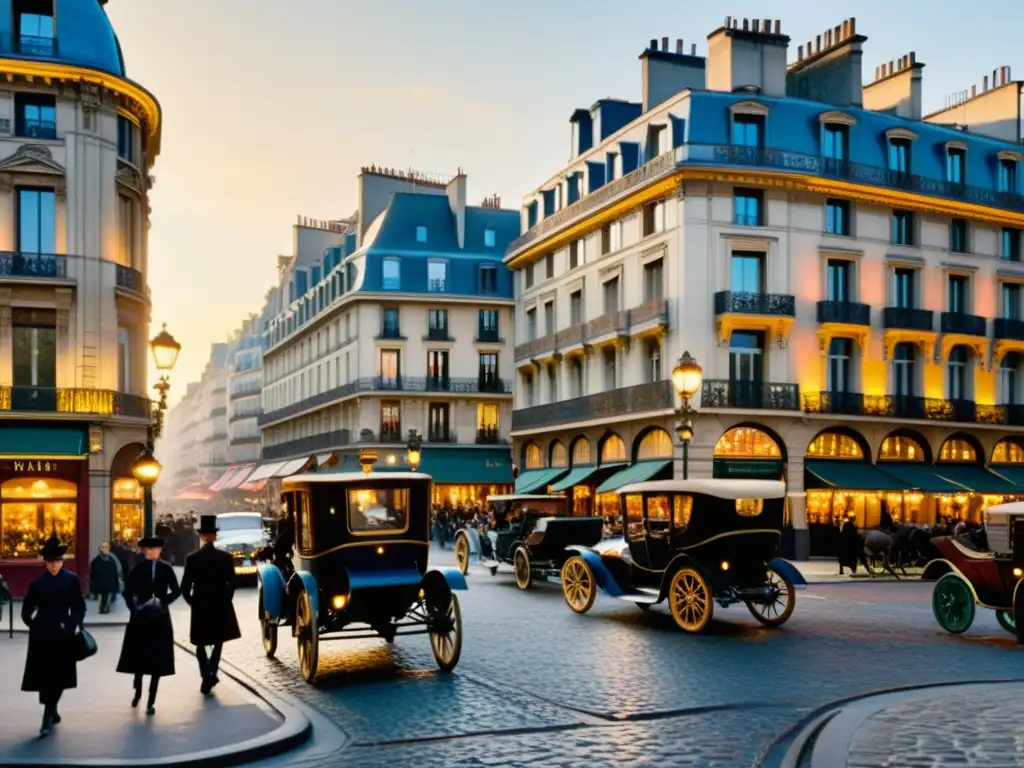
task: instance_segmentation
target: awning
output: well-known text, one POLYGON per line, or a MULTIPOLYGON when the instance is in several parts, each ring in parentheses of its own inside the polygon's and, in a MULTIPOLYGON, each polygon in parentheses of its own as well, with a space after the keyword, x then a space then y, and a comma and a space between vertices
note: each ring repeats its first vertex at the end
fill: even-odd
POLYGON ((233 490, 238 488, 252 473, 254 469, 254 466, 251 465, 240 468, 224 485, 222 490, 233 490))
POLYGON ((607 477, 609 473, 625 468, 626 464, 619 463, 597 466, 589 466, 574 468, 563 478, 551 486, 552 491, 562 491, 570 489, 577 485, 586 483, 597 476, 601 479, 607 477))
POLYGON ((184 501, 209 501, 213 495, 209 493, 203 483, 197 481, 188 485, 174 497, 175 500, 184 501))
POLYGON ((947 479, 939 474, 938 468, 931 465, 920 463, 894 462, 885 462, 880 467, 884 472, 907 484, 912 488, 927 493, 962 493, 971 489, 947 479))
POLYGON ((264 479, 253 482, 244 482, 239 488, 240 491, 258 493, 262 492, 268 482, 267 479, 264 479))
POLYGON ((316 457, 317 466, 325 466, 329 464, 336 459, 336 455, 333 452, 331 453, 322 454, 316 457))
POLYGON ((998 494, 1009 494, 1024 493, 1024 489, 1015 484, 1010 480, 979 465, 950 463, 936 465, 935 470, 944 478, 964 486, 977 493, 998 494))
POLYGON ((518 494, 531 494, 539 491, 546 492, 547 486, 569 471, 565 466, 561 468, 552 468, 528 470, 519 474, 515 481, 514 492, 518 494))
POLYGON ((650 460, 639 462, 610 476, 596 489, 596 493, 613 492, 630 483, 641 482, 649 480, 673 464, 671 460, 650 460))
POLYGON ((209 491, 217 492, 223 489, 228 480, 232 478, 237 473, 239 468, 236 466, 232 466, 227 469, 214 483, 209 486, 209 491))
POLYGON ((298 459, 294 459, 284 463, 269 477, 274 478, 284 478, 295 474, 301 471, 306 464, 310 461, 309 457, 298 459))
POLYGON ((909 483, 903 482, 872 464, 860 461, 807 459, 804 463, 805 469, 820 483, 822 487, 858 491, 904 491, 912 487, 909 483))
POLYGON ((495 449, 490 447, 470 448, 437 448, 427 447, 423 451, 419 470, 431 476, 435 484, 458 484, 509 485, 513 483, 512 462, 510 453, 507 447, 495 449))
POLYGON ((80 429, 70 428, 24 427, 5 427, 0 430, 0 458, 17 459, 84 459, 89 453, 86 431, 80 429))
POLYGON ((268 479, 284 466, 285 462, 273 462, 263 464, 257 467, 249 477, 246 483, 252 483, 261 480, 268 479))
POLYGON ((990 470, 996 473, 1000 476, 1005 478, 1015 485, 1020 487, 1013 492, 1019 494, 1024 494, 1024 465, 993 465, 990 470))

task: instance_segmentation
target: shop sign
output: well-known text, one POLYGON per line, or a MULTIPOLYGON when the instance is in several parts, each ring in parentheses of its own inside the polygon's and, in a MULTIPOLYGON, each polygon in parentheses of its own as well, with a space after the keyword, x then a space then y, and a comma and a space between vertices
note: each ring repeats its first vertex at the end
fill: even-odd
POLYGON ((713 475, 717 478, 738 478, 781 479, 784 469, 782 460, 749 460, 715 459, 713 466, 713 475))
POLYGON ((53 460, 14 460, 6 463, 6 469, 11 472, 18 473, 30 473, 34 474, 45 473, 58 473, 62 471, 66 468, 63 463, 53 460))

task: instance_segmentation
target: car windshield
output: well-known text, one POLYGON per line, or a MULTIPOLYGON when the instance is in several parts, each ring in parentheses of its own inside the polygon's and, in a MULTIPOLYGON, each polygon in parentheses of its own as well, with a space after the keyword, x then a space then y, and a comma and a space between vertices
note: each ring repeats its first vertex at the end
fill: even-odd
POLYGON ((262 521, 260 515, 246 515, 227 517, 223 516, 219 517, 217 523, 221 532, 247 530, 258 530, 262 528, 262 521))
POLYGON ((348 491, 348 513, 350 530, 356 535, 403 533, 408 527, 409 488, 387 488, 365 489, 353 488, 348 491))

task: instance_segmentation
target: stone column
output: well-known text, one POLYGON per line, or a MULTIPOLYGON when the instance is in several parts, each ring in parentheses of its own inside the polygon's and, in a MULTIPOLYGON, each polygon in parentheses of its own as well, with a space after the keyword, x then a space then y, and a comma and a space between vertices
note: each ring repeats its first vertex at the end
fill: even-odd
POLYGON ((788 462, 787 475, 787 492, 790 511, 791 523, 794 530, 794 559, 799 560, 807 560, 809 553, 809 535, 806 517, 806 492, 804 486, 804 457, 797 455, 791 455, 788 462))
MULTIPOLYGON (((13 342, 11 296, 12 292, 10 288, 0 288, 0 386, 9 387, 13 385, 13 342)), ((0 402, 0 409, 9 408, 11 403, 7 402, 0 402)))

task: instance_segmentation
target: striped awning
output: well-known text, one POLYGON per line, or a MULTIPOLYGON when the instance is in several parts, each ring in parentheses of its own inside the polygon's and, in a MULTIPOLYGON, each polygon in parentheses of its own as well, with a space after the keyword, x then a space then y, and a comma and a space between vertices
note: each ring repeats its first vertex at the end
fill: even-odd
POLYGON ((247 479, 246 483, 253 483, 260 480, 264 480, 273 476, 284 466, 285 462, 271 462, 259 465, 247 479))
POLYGON ((223 490, 233 490, 238 488, 252 473, 255 467, 253 465, 249 465, 240 468, 223 486, 223 490))
POLYGON ((214 483, 209 486, 208 490, 215 493, 223 489, 228 480, 236 474, 239 468, 236 466, 232 466, 227 469, 214 483))
POLYGON ((311 461, 309 456, 304 458, 291 460, 282 464, 271 476, 273 478, 282 478, 290 476, 300 472, 311 461))

